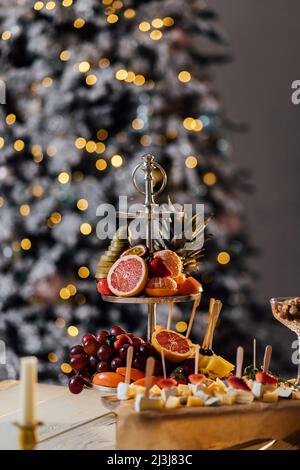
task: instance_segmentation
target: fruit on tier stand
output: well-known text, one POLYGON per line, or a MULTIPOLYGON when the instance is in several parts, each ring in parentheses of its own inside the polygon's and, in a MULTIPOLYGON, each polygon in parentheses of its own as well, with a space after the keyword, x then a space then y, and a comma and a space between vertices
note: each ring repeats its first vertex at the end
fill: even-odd
POLYGON ((178 363, 183 361, 188 358, 191 354, 192 350, 192 342, 184 336, 178 333, 171 330, 163 329, 158 329, 160 330, 155 330, 152 336, 151 342, 153 346, 160 355, 162 347, 163 348, 165 359, 171 363, 178 363))
POLYGON ((167 277, 172 275, 171 271, 166 265, 160 257, 157 257, 150 261, 150 272, 152 277, 167 277))
POLYGON ((180 295, 189 295, 198 293, 203 291, 201 283, 198 282, 194 277, 190 276, 189 275, 178 287, 177 294, 180 295))
POLYGON ((121 255, 122 256, 132 255, 136 255, 142 257, 144 257, 147 253, 147 247, 144 245, 140 245, 142 244, 131 247, 125 250, 121 255))
POLYGON ((143 291, 147 281, 148 275, 148 268, 144 259, 136 255, 129 255, 121 257, 113 264, 108 273, 107 279, 109 288, 116 296, 127 297, 135 296, 139 294, 143 291))
POLYGON ((159 259, 163 267, 164 265, 170 273, 170 276, 175 278, 179 276, 181 274, 182 270, 182 263, 181 259, 174 251, 168 250, 162 250, 154 253, 154 260, 159 259))
POLYGON ((110 243, 106 251, 100 257, 97 267, 96 277, 97 279, 106 278, 108 274, 109 270, 114 263, 127 248, 129 247, 128 232, 127 226, 123 226, 118 229, 110 243))
POLYGON ((106 278, 100 278, 97 284, 97 290, 100 294, 110 296, 108 295, 112 295, 112 293, 110 289, 109 288, 108 283, 106 278))
POLYGON ((177 285, 175 281, 170 277, 154 277, 149 279, 146 285, 145 289, 145 293, 149 296, 161 297, 166 296, 172 296, 176 294, 177 290, 177 285))

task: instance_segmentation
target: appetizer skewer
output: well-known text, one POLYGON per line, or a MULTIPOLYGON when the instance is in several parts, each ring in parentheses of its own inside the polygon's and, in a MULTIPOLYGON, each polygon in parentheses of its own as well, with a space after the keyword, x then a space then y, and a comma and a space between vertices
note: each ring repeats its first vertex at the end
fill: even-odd
POLYGON ((129 346, 127 350, 126 363, 126 367, 125 378, 124 382, 120 382, 118 385, 117 390, 117 398, 120 400, 126 400, 130 398, 130 391, 129 387, 131 379, 131 371, 133 355, 133 350, 134 352, 133 346, 129 346))

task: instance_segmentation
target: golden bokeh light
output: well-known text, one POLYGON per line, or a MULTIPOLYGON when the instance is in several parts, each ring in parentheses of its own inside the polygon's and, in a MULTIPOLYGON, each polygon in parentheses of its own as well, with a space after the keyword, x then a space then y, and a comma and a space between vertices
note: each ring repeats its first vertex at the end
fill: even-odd
POLYGON ((102 154, 105 151, 106 147, 104 143, 102 142, 97 142, 96 144, 96 148, 95 152, 98 154, 102 154))
POLYGON ((115 74, 115 78, 118 80, 125 80, 128 74, 128 72, 124 69, 119 69, 115 74))
POLYGON ((66 320, 65 322, 64 318, 58 317, 55 321, 55 325, 59 328, 64 328, 66 324, 66 320))
POLYGON ((73 337, 78 336, 79 332, 78 328, 75 326, 72 325, 68 327, 67 330, 68 335, 73 337))
POLYGON ((62 363, 60 367, 62 372, 66 374, 68 374, 72 372, 72 366, 71 368, 70 364, 66 363, 62 363))
POLYGON ((111 163, 113 167, 117 168, 121 167, 123 163, 123 159, 121 155, 116 154, 111 157, 111 163))
POLYGON ((11 37, 11 32, 9 31, 4 31, 1 36, 3 41, 9 40, 11 37))
POLYGON ((109 14, 107 18, 107 22, 110 24, 112 24, 116 23, 119 19, 118 15, 117 15, 113 13, 111 14, 109 14))
POLYGON ((162 35, 162 32, 161 31, 156 29, 156 30, 151 31, 150 36, 151 39, 153 40, 157 40, 161 39, 162 35))
POLYGON ((97 137, 100 141, 105 140, 107 139, 108 135, 108 133, 106 129, 99 129, 97 132, 97 137))
POLYGON ((3 207, 4 203, 4 199, 3 196, 0 196, 0 207, 3 207))
POLYGON ((143 75, 139 74, 137 75, 136 75, 133 81, 135 85, 140 86, 144 85, 145 81, 145 77, 143 75))
POLYGON ((19 208, 19 212, 21 216, 26 217, 30 214, 30 206, 27 204, 22 204, 19 208))
POLYGON ((186 322, 182 321, 180 321, 176 323, 176 331, 180 332, 178 333, 183 333, 187 330, 187 326, 188 326, 186 322))
POLYGON ((70 177, 69 173, 65 172, 61 172, 58 176, 58 181, 62 184, 67 184, 69 182, 70 178, 70 177))
POLYGON ((110 63, 109 59, 107 58, 101 58, 98 63, 99 67, 101 68, 105 68, 109 67, 110 63))
POLYGON ((82 18, 76 18, 78 19, 74 20, 73 24, 74 28, 78 29, 82 28, 85 24, 85 20, 82 18))
POLYGON ((75 147, 79 149, 81 149, 85 148, 86 144, 86 139, 82 137, 78 137, 75 141, 75 147))
POLYGON ((129 8, 124 11, 124 17, 128 19, 134 18, 136 15, 136 13, 134 9, 130 8, 129 8))
POLYGON ((87 236, 88 235, 92 232, 92 226, 88 223, 85 222, 80 225, 80 231, 82 234, 87 236))
POLYGON ((212 172, 208 172, 203 175, 203 181, 205 185, 210 186, 214 185, 216 182, 216 175, 212 172))
POLYGON ((90 273, 89 268, 85 266, 81 266, 78 270, 78 275, 80 278, 84 278, 84 279, 88 277, 89 277, 90 273))
POLYGON ((70 298, 70 294, 69 290, 65 287, 60 289, 59 295, 62 300, 68 300, 70 298))
POLYGON ((26 238, 24 238, 23 240, 22 238, 21 244, 21 248, 26 251, 31 249, 31 243, 30 239, 26 238))
POLYGON ((139 24, 139 29, 140 31, 145 32, 149 31, 151 28, 151 27, 150 23, 149 23, 145 21, 144 21, 139 24))
POLYGON ((182 83, 186 83, 190 81, 191 80, 191 76, 190 72, 186 71, 187 70, 183 70, 179 72, 178 77, 179 81, 184 82, 182 83))
POLYGON ((132 122, 132 125, 133 129, 138 130, 142 129, 144 126, 144 122, 143 120, 139 118, 135 118, 132 122))
POLYGON ((58 361, 58 357, 57 354, 53 353, 55 352, 50 352, 48 355, 48 361, 52 363, 56 363, 58 361))
POLYGON ((91 140, 89 140, 86 144, 85 148, 88 153, 92 153, 96 151, 96 142, 95 142, 91 140))
POLYGON ((159 18, 154 18, 156 19, 153 19, 152 23, 151 23, 154 28, 161 28, 165 25, 164 24, 163 20, 159 18))
POLYGON ((53 83, 53 79, 50 77, 44 77, 42 81, 42 86, 46 88, 51 87, 53 83))
POLYGON ((54 157, 56 155, 57 151, 56 147, 51 145, 47 147, 46 151, 48 156, 50 157, 54 157))
POLYGON ((147 146, 151 145, 152 141, 152 140, 151 136, 147 135, 143 135, 142 137, 141 135, 140 141, 141 145, 146 146, 147 146))
POLYGON ((125 79, 126 82, 128 83, 132 83, 135 79, 136 76, 134 72, 132 71, 128 71, 127 75, 125 79))
POLYGON ((88 204, 89 205, 87 200, 85 199, 79 199, 77 202, 77 208, 82 211, 84 211, 88 208, 88 204))
POLYGON ((85 80, 87 85, 92 86, 96 84, 97 80, 97 79, 96 75, 92 74, 91 74, 87 76, 85 80))
POLYGON ((98 159, 96 162, 95 167, 96 165, 97 170, 102 171, 103 171, 107 168, 107 164, 106 160, 102 159, 98 159))
POLYGON ((57 4, 53 1, 48 1, 46 4, 46 8, 47 10, 51 10, 55 9, 56 5, 57 4))
POLYGON ((2 137, 0 137, 0 149, 2 149, 4 147, 5 143, 5 139, 2 137))
POLYGON ((17 241, 13 241, 12 244, 12 248, 14 252, 19 252, 21 248, 21 246, 19 242, 17 241))
POLYGON ((50 222, 51 220, 52 224, 56 225, 60 223, 62 219, 62 217, 60 213, 58 212, 53 212, 50 217, 50 222))
POLYGON ((71 296, 73 296, 77 293, 77 289, 75 285, 73 284, 68 284, 66 288, 67 288, 71 296))
POLYGON ((224 251, 225 252, 220 252, 217 257, 217 259, 218 263, 224 265, 229 263, 231 258, 230 257, 229 253, 224 251))
POLYGON ((90 69, 90 63, 87 61, 83 61, 78 64, 78 70, 82 73, 88 72, 90 69))
POLYGON ((73 0, 63 0, 62 3, 62 4, 64 7, 68 7, 72 6, 73 2, 73 0))
POLYGON ((198 163, 198 161, 196 157, 194 156, 188 156, 185 160, 185 164, 187 168, 191 168, 192 169, 196 167, 198 163))
POLYGON ((42 196, 44 192, 44 190, 42 186, 38 185, 34 185, 31 190, 32 194, 34 197, 38 197, 38 198, 42 196))
POLYGON ((61 61, 68 61, 70 57, 70 52, 67 50, 63 50, 62 52, 61 50, 60 57, 59 55, 61 61))
POLYGON ((12 113, 11 113, 7 115, 5 120, 6 122, 6 124, 11 125, 15 123, 16 119, 16 115, 12 113))
POLYGON ((165 17, 164 19, 163 17, 163 22, 164 26, 169 27, 173 26, 174 24, 174 19, 171 17, 165 17))
POLYGON ((24 141, 20 139, 17 139, 14 143, 14 149, 19 152, 20 151, 22 151, 24 149, 25 145, 24 141))
POLYGON ((34 7, 33 5, 34 10, 39 11, 43 9, 44 5, 45 4, 41 1, 37 1, 36 3, 35 1, 34 7))

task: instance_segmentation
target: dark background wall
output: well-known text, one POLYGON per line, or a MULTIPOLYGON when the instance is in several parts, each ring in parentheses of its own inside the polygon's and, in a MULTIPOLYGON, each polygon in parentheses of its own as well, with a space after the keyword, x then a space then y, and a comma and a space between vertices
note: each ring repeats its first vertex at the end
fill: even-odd
POLYGON ((261 274, 257 281, 257 294, 265 304, 271 296, 300 295, 299 277, 300 267, 300 225, 299 221, 300 203, 300 186, 299 181, 300 160, 299 156, 300 136, 299 126, 300 118, 300 105, 296 106, 291 103, 291 84, 293 80, 300 79, 300 58, 299 54, 300 26, 300 2, 296 0, 212 0, 207 3, 219 13, 221 26, 229 36, 231 50, 236 60, 231 64, 219 67, 215 74, 218 87, 230 117, 247 122, 250 127, 249 134, 233 135, 233 151, 235 160, 242 166, 247 167, 252 170, 252 177, 256 190, 254 194, 244 198, 250 229, 253 235, 253 241, 261 251, 260 256, 252 261, 252 266, 261 274))

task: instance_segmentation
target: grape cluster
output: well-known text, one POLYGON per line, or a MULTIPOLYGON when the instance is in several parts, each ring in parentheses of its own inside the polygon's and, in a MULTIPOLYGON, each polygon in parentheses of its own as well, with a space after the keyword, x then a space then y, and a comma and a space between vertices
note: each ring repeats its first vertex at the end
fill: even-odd
POLYGON ((145 371, 147 357, 151 356, 155 357, 155 364, 154 375, 162 375, 162 365, 153 346, 149 343, 131 333, 127 333, 124 329, 119 326, 112 326, 109 331, 103 330, 99 331, 98 336, 88 333, 82 337, 80 345, 75 345, 70 351, 70 364, 73 370, 72 376, 69 380, 69 389, 72 393, 76 394, 81 392, 85 386, 91 386, 93 375, 100 372, 115 372, 118 368, 126 365, 127 350, 129 346, 133 346, 134 352, 132 367, 140 370, 145 371))

